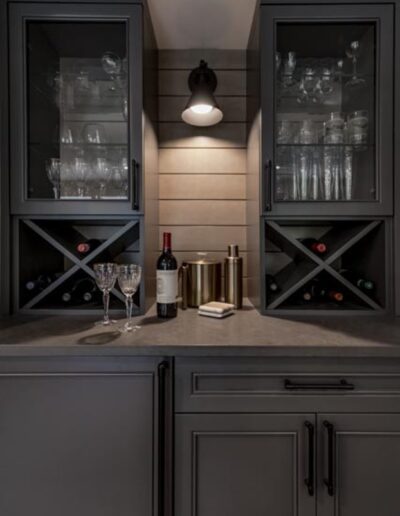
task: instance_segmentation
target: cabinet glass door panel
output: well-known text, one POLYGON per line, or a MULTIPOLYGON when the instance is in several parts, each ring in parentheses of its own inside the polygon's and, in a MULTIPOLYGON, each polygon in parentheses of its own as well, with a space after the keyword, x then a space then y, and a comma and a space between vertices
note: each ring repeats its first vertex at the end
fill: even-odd
POLYGON ((26 195, 28 199, 79 200, 124 200, 128 199, 129 179, 129 155, 128 146, 129 136, 128 115, 127 30, 125 22, 73 21, 41 21, 31 20, 26 23, 27 109, 27 168, 26 195))
POLYGON ((376 63, 376 31, 374 23, 301 23, 297 24, 279 23, 277 27, 276 73, 275 104, 276 108, 275 131, 275 201, 311 202, 316 201, 375 201, 377 197, 375 153, 375 93, 376 63))
POLYGON ((391 6, 369 4, 361 7, 353 5, 276 6, 263 10, 262 60, 263 146, 266 166, 264 195, 265 199, 264 210, 284 215, 364 215, 392 213, 393 156, 393 10, 391 6))

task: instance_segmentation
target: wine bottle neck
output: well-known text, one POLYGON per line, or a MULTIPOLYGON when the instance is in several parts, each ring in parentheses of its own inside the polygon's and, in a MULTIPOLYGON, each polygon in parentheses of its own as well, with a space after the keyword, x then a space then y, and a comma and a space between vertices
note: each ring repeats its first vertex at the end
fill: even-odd
POLYGON ((171 243, 171 233, 164 233, 163 236, 163 252, 166 253, 171 253, 172 246, 171 243))

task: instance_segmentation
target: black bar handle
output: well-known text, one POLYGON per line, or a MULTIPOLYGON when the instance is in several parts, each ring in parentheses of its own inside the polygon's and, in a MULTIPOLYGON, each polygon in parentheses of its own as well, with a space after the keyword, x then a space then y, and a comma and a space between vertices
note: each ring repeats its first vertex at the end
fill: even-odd
POLYGON ((138 162, 134 158, 132 161, 132 174, 131 189, 131 193, 132 209, 139 212, 140 207, 139 203, 140 195, 140 181, 139 177, 140 171, 140 166, 138 162))
POLYGON ((327 431, 328 439, 328 477, 324 479, 324 483, 327 487, 328 495, 333 497, 335 493, 335 432, 334 425, 328 421, 324 421, 323 424, 327 431))
POLYGON ((272 160, 267 160, 267 161, 265 165, 265 171, 266 179, 265 184, 267 185, 266 190, 265 209, 266 213, 272 210, 272 173, 273 169, 272 164, 272 160))
POLYGON ((164 516, 165 500, 165 473, 166 435, 166 404, 167 390, 166 385, 167 371, 169 365, 167 361, 163 361, 159 363, 157 370, 158 378, 158 516, 164 516))
POLYGON ((289 379, 285 379, 284 384, 285 389, 290 391, 301 390, 322 390, 327 391, 327 390, 350 391, 355 389, 354 384, 350 383, 345 379, 341 379, 335 383, 317 383, 319 382, 311 383, 296 383, 289 379))
POLYGON ((315 484, 314 475, 315 449, 315 432, 314 425, 310 421, 306 421, 305 426, 307 430, 308 436, 308 471, 307 476, 305 479, 305 483, 307 487, 310 497, 314 496, 314 482, 315 484))

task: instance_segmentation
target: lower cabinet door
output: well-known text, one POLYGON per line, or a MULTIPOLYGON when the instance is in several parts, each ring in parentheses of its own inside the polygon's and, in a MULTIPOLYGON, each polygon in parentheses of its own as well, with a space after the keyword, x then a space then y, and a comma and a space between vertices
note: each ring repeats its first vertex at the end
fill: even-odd
POLYGON ((306 421, 314 424, 315 415, 278 415, 252 414, 234 415, 212 414, 190 415, 176 415, 175 468, 175 516, 313 516, 315 512, 315 497, 309 494, 305 479, 313 475, 314 462, 311 449, 311 464, 309 464, 310 425, 305 426, 306 421))
POLYGON ((318 516, 400 516, 400 415, 392 414, 375 414, 371 415, 355 414, 347 415, 327 414, 318 416, 319 454, 319 468, 321 472, 318 499, 318 516))
POLYGON ((149 372, 124 374, 61 374, 0 376, 0 515, 8 516, 153 516, 154 470, 153 416, 154 406, 154 375, 149 372))

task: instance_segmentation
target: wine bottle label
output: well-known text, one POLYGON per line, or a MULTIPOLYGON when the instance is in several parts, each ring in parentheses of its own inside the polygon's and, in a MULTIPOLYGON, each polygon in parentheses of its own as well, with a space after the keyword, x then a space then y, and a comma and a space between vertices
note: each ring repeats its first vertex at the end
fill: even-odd
POLYGON ((176 270, 162 271, 164 270, 157 270, 157 276, 156 274, 157 284, 157 303, 166 304, 175 303, 177 298, 178 292, 178 271, 176 270))

